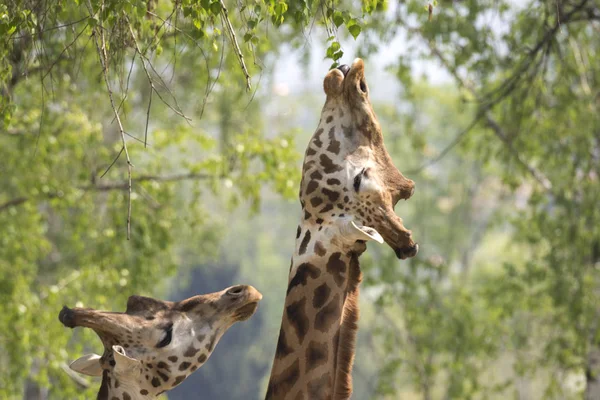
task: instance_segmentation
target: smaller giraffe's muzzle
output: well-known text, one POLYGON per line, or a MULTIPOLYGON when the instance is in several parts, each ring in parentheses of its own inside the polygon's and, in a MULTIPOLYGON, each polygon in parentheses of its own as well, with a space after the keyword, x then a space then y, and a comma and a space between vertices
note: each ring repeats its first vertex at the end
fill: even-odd
POLYGON ((239 285, 226 289, 224 296, 229 301, 233 302, 233 306, 234 310, 233 317, 236 321, 243 321, 249 319, 256 311, 258 307, 258 303, 262 298, 262 294, 255 289, 254 287, 246 285, 239 285))

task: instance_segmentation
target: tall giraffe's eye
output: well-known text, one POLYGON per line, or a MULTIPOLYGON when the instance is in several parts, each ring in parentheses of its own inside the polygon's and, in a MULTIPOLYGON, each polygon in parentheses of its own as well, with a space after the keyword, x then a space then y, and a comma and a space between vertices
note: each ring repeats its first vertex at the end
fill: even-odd
POLYGON ((161 348, 165 347, 171 343, 172 337, 173 326, 172 324, 165 328, 162 338, 156 347, 161 348))
POLYGON ((363 176, 366 176, 366 168, 363 168, 359 174, 354 178, 354 181, 353 186, 356 192, 358 192, 360 188, 361 183, 363 176))

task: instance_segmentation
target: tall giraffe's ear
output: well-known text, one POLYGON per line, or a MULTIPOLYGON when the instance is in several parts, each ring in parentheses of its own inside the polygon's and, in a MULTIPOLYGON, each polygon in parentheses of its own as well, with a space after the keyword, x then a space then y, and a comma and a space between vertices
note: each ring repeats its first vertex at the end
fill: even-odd
POLYGON ((139 369, 140 361, 136 359, 130 357, 126 355, 125 349, 121 346, 117 345, 112 346, 115 363, 114 370, 115 374, 120 375, 130 374, 135 373, 139 373, 139 369))
POLYGON ((358 225, 352 220, 344 222, 340 230, 341 233, 344 237, 353 241, 361 240, 366 241, 373 240, 379 243, 383 243, 384 241, 382 237, 374 228, 362 225, 358 225))
POLYGON ((324 80, 323 86, 325 92, 327 96, 334 96, 332 97, 338 96, 342 93, 343 85, 344 75, 339 69, 335 68, 328 72, 324 80))
POLYGON ((69 368, 79 373, 91 376, 101 376, 103 372, 100 362, 101 356, 92 353, 85 355, 74 361, 69 365, 69 368))

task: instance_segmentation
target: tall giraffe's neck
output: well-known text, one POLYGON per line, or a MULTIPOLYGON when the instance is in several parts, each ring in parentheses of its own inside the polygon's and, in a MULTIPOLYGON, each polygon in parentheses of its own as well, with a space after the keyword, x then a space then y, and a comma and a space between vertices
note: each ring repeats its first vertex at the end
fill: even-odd
POLYGON ((327 226, 320 229, 318 225, 306 223, 298 228, 296 248, 290 269, 289 280, 278 343, 266 398, 271 399, 348 399, 352 391, 351 372, 356 338, 358 315, 358 285, 362 279, 357 257, 364 249, 364 244, 358 244, 350 250, 342 251, 327 226))
POLYGON ((117 378, 111 374, 108 370, 104 370, 102 377, 102 381, 100 389, 97 396, 97 400, 149 400, 156 399, 156 397, 148 392, 148 390, 140 389, 137 384, 125 381, 117 378))

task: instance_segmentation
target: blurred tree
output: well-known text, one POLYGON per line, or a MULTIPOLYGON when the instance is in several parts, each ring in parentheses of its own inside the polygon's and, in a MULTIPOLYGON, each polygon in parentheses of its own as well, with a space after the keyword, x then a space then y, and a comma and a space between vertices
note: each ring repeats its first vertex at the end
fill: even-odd
POLYGON ((469 398, 514 393, 515 398, 565 398, 583 396, 582 387, 572 383, 579 377, 586 379, 586 399, 600 398, 598 321, 600 310, 598 260, 600 186, 598 182, 600 122, 599 55, 600 4, 593 1, 573 1, 529 1, 519 4, 508 1, 438 3, 430 23, 424 23, 423 2, 411 1, 397 7, 393 16, 380 23, 380 32, 391 37, 401 32, 408 36, 408 57, 402 56, 395 68, 413 108, 405 120, 460 121, 458 133, 436 136, 444 127, 416 127, 426 141, 416 165, 422 166, 412 178, 427 185, 416 192, 421 202, 407 205, 426 216, 416 225, 415 236, 423 235, 433 242, 422 246, 422 258, 411 261, 410 272, 387 274, 390 263, 374 269, 369 284, 385 286, 379 302, 399 317, 382 328, 383 346, 391 356, 383 368, 380 384, 381 393, 391 396, 406 385, 406 377, 424 398, 469 398), (433 59, 454 79, 465 107, 444 116, 437 93, 414 82, 414 68, 421 59, 433 59), (485 368, 506 365, 499 379, 491 377, 485 368), (451 209, 451 215, 436 222, 436 212, 451 209), (490 201, 505 205, 488 212, 490 201), (455 164, 471 160, 473 166, 457 168, 455 164), (434 104, 422 104, 422 97, 431 97, 434 104), (468 219, 483 214, 483 222, 468 219), (394 356, 391 350, 399 347, 403 350, 394 356), (394 334, 399 328, 403 333, 399 339, 394 334), (447 173, 458 173, 453 180, 447 173))
MULTIPOLYGON (((83 332, 68 332, 54 321, 63 302, 122 310, 127 294, 152 292, 193 256, 197 265, 224 258, 219 244, 223 226, 235 224, 213 211, 243 204, 258 212, 265 185, 284 197, 294 197, 298 183, 297 154, 293 129, 274 129, 263 124, 265 98, 256 88, 260 79, 268 80, 281 49, 302 48, 312 35, 325 45, 322 52, 335 64, 342 58, 344 38, 361 39, 358 55, 374 54, 400 35, 408 44, 394 68, 403 88, 403 102, 395 107, 377 107, 388 141, 403 172, 418 182, 419 191, 401 212, 421 239, 421 256, 400 268, 385 248, 369 250, 366 266, 365 299, 378 299, 375 317, 367 312, 359 340, 366 347, 354 372, 368 381, 377 375, 380 396, 397 399, 398 393, 428 398, 565 398, 582 394, 568 385, 569 377, 585 377, 588 399, 600 398, 599 266, 600 258, 600 202, 599 40, 600 5, 594 0, 405 1, 397 4, 384 1, 276 2, 86 0, 73 2, 25 1, 0 4, 0 263, 0 397, 21 398, 26 389, 53 398, 89 398, 96 389, 82 390, 62 369, 94 339, 83 332), (453 79, 458 90, 424 84, 417 73, 424 59, 433 60, 453 79), (201 128, 188 121, 201 119, 201 128)), ((270 288, 285 280, 286 260, 267 246, 286 234, 276 230, 258 235, 253 227, 244 226, 235 241, 252 243, 253 256, 231 261, 242 280, 253 278, 270 288), (263 262, 268 273, 257 275, 252 267, 263 262)), ((264 352, 281 310, 275 306, 261 326, 261 343, 246 356, 261 371, 272 356, 264 352)), ((267 232, 274 223, 264 219, 258 224, 267 232)), ((372 386, 355 396, 371 397, 372 386)))

